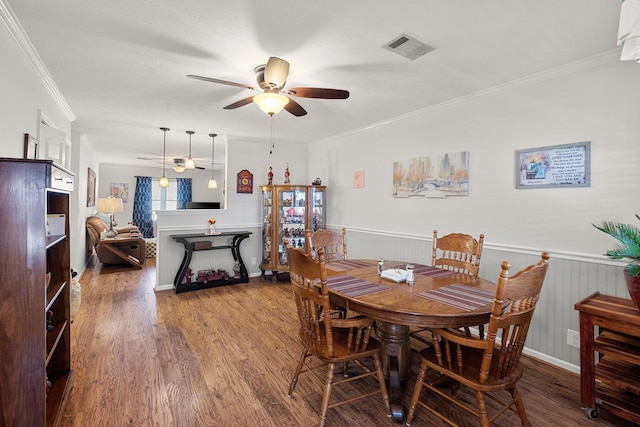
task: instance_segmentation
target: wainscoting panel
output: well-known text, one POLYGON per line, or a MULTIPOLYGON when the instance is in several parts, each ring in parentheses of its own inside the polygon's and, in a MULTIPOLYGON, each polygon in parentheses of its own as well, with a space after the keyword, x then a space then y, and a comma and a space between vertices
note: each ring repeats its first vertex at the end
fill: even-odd
MULTIPOLYGON (((536 249, 523 247, 507 247, 493 244, 485 240, 480 272, 482 278, 496 282, 502 261, 506 259, 511 265, 510 274, 512 275, 529 265, 537 263, 543 250, 550 253, 550 266, 527 340, 527 352, 537 357, 575 372, 579 369, 579 349, 567 345, 567 329, 579 331, 578 313, 574 309, 574 304, 595 292, 629 298, 622 273, 621 264, 615 263, 603 257, 596 257, 582 254, 554 253, 553 248, 536 249)), ((348 258, 379 258, 409 261, 430 264, 432 236, 395 235, 369 230, 347 229, 348 258)))

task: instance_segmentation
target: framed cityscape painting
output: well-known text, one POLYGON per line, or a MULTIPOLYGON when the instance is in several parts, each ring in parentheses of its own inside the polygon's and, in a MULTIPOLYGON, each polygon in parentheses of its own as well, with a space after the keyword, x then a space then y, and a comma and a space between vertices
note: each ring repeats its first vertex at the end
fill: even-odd
POLYGON ((443 198, 449 196, 469 196, 469 152, 464 152, 449 153, 439 156, 417 157, 394 163, 393 174, 393 196, 397 198, 419 196, 430 198, 443 198))

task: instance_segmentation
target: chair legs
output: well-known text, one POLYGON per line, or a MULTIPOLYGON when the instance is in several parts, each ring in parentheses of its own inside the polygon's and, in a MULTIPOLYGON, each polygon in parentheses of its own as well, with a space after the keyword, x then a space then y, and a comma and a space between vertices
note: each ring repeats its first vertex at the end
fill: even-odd
POLYGON ((329 363, 327 371, 327 379, 323 399, 321 411, 321 418, 320 422, 319 427, 324 427, 326 420, 329 406, 329 402, 331 395, 334 380, 335 368, 335 363, 329 363))
POLYGON ((479 391, 475 392, 477 403, 478 415, 480 422, 480 427, 490 427, 490 423, 488 415, 487 410, 484 393, 479 391))
POLYGON ((296 366, 289 388, 287 395, 289 397, 291 397, 294 390, 297 384, 298 379, 304 365, 305 360, 308 355, 307 349, 303 347, 303 350, 296 366))
MULTIPOLYGON (((372 356, 374 366, 374 370, 366 368, 364 373, 359 374, 353 377, 346 375, 344 379, 336 379, 335 372, 337 363, 328 363, 327 367, 326 382, 322 402, 320 422, 319 426, 324 427, 327 417, 328 409, 366 397, 372 396, 379 393, 381 394, 388 416, 391 415, 390 401, 379 355, 376 354, 372 356), (378 390, 372 391, 338 402, 330 404, 330 399, 334 385, 340 383, 358 379, 372 375, 376 376, 378 383, 378 390)), ((297 384, 299 376, 305 367, 305 360, 311 355, 306 348, 303 348, 292 377, 287 396, 291 397, 294 390, 297 384)))
POLYGON ((513 399, 515 402, 516 408, 521 421, 523 427, 529 427, 530 425, 528 418, 526 414, 525 408, 519 392, 515 386, 509 390, 513 399))
POLYGON ((409 409, 405 424, 406 426, 410 426, 415 414, 416 407, 418 403, 420 395, 422 391, 424 385, 424 381, 426 374, 426 366, 423 362, 420 367, 409 408, 409 409))
MULTIPOLYGON (((408 413, 405 424, 406 426, 410 426, 415 416, 416 407, 420 405, 453 427, 458 425, 451 421, 446 418, 446 417, 424 403, 420 401, 420 397, 427 380, 426 379, 428 368, 427 364, 422 362, 420 368, 411 400, 408 413)), ((454 402, 459 406, 476 415, 479 419, 479 425, 482 427, 490 427, 490 420, 487 409, 485 393, 480 391, 476 391, 475 395, 477 403, 477 413, 462 403, 454 402)), ((523 427, 531 427, 527 417, 524 405, 517 387, 514 386, 506 390, 511 394, 512 402, 506 406, 493 416, 494 420, 500 414, 511 407, 511 405, 515 405, 523 427)), ((428 386, 431 390, 435 391, 435 388, 428 386)), ((439 392, 442 397, 445 393, 439 392)), ((456 393, 452 392, 451 397, 456 393)))

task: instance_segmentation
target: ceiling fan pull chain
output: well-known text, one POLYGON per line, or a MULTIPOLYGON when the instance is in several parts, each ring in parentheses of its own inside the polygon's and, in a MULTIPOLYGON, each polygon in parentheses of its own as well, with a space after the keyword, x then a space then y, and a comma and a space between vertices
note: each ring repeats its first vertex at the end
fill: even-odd
POLYGON ((272 154, 272 152, 275 147, 274 127, 274 115, 272 114, 270 114, 270 119, 271 135, 271 139, 272 145, 270 149, 270 154, 272 154))

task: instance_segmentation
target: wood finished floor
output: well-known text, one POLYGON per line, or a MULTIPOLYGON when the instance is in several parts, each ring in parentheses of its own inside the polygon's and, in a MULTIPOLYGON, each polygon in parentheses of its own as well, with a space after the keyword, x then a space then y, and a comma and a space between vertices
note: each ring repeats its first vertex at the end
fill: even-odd
MULTIPOLYGON (((178 294, 169 291, 155 292, 155 260, 147 260, 143 270, 99 275, 99 266, 87 269, 81 279, 81 305, 72 325, 72 362, 76 377, 75 387, 67 403, 61 425, 66 427, 119 426, 317 426, 322 391, 321 383, 312 376, 302 376, 292 398, 286 397, 290 376, 301 347, 297 341, 294 306, 287 282, 274 284, 254 277, 249 283, 178 294)), ((577 376, 531 359, 525 359, 526 373, 519 385, 532 426, 613 426, 620 427, 633 425, 604 412, 597 421, 588 420, 579 403, 579 380, 577 376)), ((398 426, 386 417, 379 396, 330 410, 326 426, 398 426)), ((412 426, 442 426, 447 425, 424 410, 420 410, 412 426)), ((420 359, 413 351, 412 376, 405 384, 405 405, 409 401, 420 359)), ((509 413, 496 420, 495 426, 513 426, 521 424, 515 414, 509 413)), ((459 416, 461 425, 477 425, 472 417, 459 416)), ((462 393, 464 399, 474 399, 472 394, 462 393)))

